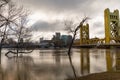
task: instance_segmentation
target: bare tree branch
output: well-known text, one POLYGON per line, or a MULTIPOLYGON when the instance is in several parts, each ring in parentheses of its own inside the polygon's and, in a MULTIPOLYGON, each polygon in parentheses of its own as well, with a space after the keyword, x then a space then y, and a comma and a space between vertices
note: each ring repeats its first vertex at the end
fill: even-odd
POLYGON ((77 78, 77 77, 74 66, 72 62, 71 55, 71 49, 76 36, 77 31, 81 28, 79 27, 82 27, 85 21, 86 21, 90 18, 86 17, 82 19, 82 20, 77 27, 73 30, 71 29, 73 26, 73 22, 70 21, 69 23, 72 25, 66 24, 65 25, 67 28, 68 26, 67 31, 71 31, 73 33, 73 37, 70 45, 68 50, 68 54, 71 67, 72 67, 75 79, 77 78), (71 26, 72 26, 72 27, 71 28, 71 26))
POLYGON ((20 40, 20 39, 26 37, 26 38, 30 36, 31 35, 27 36, 27 34, 30 32, 27 30, 27 26, 26 28, 28 20, 27 19, 28 14, 27 10, 24 9, 22 5, 22 8, 21 6, 17 6, 16 4, 9 0, 0 0, 0 34, 1 40, 0 38, 1 42, 0 47, 0 51, 1 53, 2 44, 7 36, 11 34, 12 36, 16 36, 18 40, 18 44, 20 40))

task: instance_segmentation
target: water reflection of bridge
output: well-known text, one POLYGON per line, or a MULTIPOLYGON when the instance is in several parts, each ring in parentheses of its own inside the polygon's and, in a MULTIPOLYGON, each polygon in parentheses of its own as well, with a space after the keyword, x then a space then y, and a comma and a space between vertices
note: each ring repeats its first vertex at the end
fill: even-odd
MULTIPOLYGON (((116 71, 120 71, 120 53, 119 55, 120 51, 120 50, 111 50, 107 49, 109 50, 105 50, 105 56, 101 56, 105 58, 106 63, 104 65, 97 61, 96 66, 98 64, 102 66, 102 65, 105 66, 106 64, 106 71, 110 71, 115 72, 116 71)), ((80 55, 80 61, 81 65, 80 63, 81 67, 81 73, 82 75, 86 75, 91 73, 91 51, 90 50, 82 49, 80 55)), ((97 54, 97 53, 98 52, 94 53, 97 54)), ((98 56, 95 57, 98 58, 98 56)), ((99 54, 101 54, 100 52, 99 54)), ((103 52, 102 54, 104 54, 103 52)))
MULTIPOLYGON (((40 50, 40 53, 39 50, 35 51, 36 56, 28 55, 22 57, 16 58, 17 57, 9 59, 6 61, 7 67, 5 64, 3 67, 3 64, 5 60, 3 58, 2 60, 2 64, 0 64, 0 80, 38 80, 42 78, 44 79, 42 80, 50 80, 48 79, 54 80, 62 80, 67 76, 73 76, 73 73, 70 65, 69 64, 68 56, 64 55, 67 54, 66 50, 62 49, 63 50, 59 50, 55 49, 57 50, 40 50), (53 78, 54 75, 54 79, 53 78)), ((81 49, 74 49, 70 52, 72 53, 71 57, 72 56, 73 63, 75 67, 76 71, 76 73, 78 76, 81 75, 87 75, 91 73, 94 73, 108 71, 120 71, 120 50, 118 49, 81 49)))
POLYGON ((75 45, 75 46, 86 47, 92 47, 100 45, 101 47, 105 47, 114 46, 112 47, 116 46, 114 47, 118 46, 116 47, 120 46, 120 25, 119 16, 119 12, 118 10, 114 10, 114 12, 109 12, 111 11, 107 8, 106 10, 105 8, 104 15, 104 23, 105 27, 104 25, 105 33, 104 31, 105 35, 105 38, 101 38, 101 39, 96 37, 91 39, 89 37, 90 32, 89 31, 89 24, 83 25, 80 29, 80 41, 76 42, 75 45))

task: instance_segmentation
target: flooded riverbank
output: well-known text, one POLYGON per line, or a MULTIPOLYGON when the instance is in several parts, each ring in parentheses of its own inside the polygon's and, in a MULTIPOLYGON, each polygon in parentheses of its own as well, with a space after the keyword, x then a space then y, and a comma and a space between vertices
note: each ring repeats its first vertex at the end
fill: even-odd
MULTIPOLYGON (((6 57, 5 54, 8 50, 6 49, 5 48, 2 52, 0 68, 0 79, 3 80, 63 80, 68 78, 72 78, 74 77, 72 69, 70 65, 68 56, 67 55, 67 49, 62 49, 50 50, 52 49, 46 50, 35 50, 31 53, 27 54, 19 54, 19 58, 15 57, 15 54, 8 54, 11 58, 6 57)), ((88 75, 94 73, 99 73, 109 71, 119 71, 120 69, 119 55, 120 51, 119 49, 111 49, 113 50, 107 49, 72 49, 71 55, 72 57, 73 65, 74 65, 77 76, 83 76, 88 75)))

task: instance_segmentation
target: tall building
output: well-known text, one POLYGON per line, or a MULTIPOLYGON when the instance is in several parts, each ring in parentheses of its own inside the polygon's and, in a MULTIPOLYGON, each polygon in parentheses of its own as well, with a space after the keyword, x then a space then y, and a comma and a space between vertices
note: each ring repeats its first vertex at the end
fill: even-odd
POLYGON ((44 37, 40 38, 40 42, 44 40, 43 38, 44 37))
POLYGON ((67 35, 63 35, 62 34, 61 39, 66 47, 66 44, 67 46, 68 36, 67 35))
POLYGON ((70 44, 72 40, 72 36, 70 35, 61 35, 58 31, 54 36, 53 34, 52 42, 54 43, 55 47, 63 47, 64 46, 65 47, 70 45, 68 44, 70 44))
POLYGON ((54 43, 54 47, 61 47, 62 46, 62 42, 60 38, 61 36, 62 35, 58 32, 56 32, 54 36, 53 34, 52 42, 54 43))
POLYGON ((55 34, 56 39, 60 39, 61 35, 59 32, 56 32, 56 36, 55 34))
POLYGON ((69 46, 72 40, 72 36, 70 35, 63 35, 62 34, 61 39, 63 42, 64 47, 65 46, 69 46))

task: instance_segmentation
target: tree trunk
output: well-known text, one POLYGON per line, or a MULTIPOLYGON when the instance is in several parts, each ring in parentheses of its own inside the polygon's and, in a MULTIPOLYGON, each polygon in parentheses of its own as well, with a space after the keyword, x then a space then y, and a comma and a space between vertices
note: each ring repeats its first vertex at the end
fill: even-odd
POLYGON ((68 54, 69 59, 70 63, 71 66, 74 74, 74 77, 77 78, 76 73, 74 66, 72 62, 71 55, 71 49, 76 35, 76 32, 75 32, 70 45, 69 47, 68 54))

